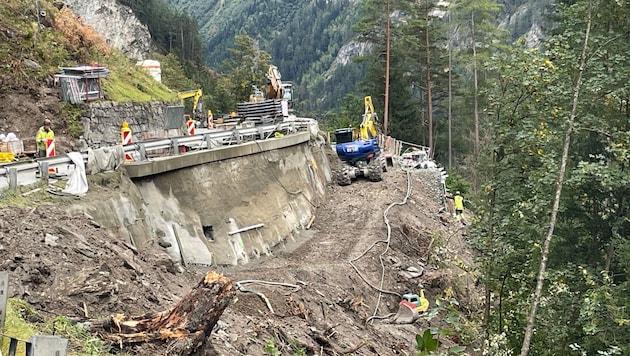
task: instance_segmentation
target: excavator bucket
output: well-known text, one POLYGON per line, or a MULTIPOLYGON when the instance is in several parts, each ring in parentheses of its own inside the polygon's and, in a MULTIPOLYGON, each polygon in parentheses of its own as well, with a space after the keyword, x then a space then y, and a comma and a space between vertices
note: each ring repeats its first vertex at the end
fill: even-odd
POLYGON ((404 300, 399 303, 399 308, 397 313, 392 317, 391 322, 398 324, 410 324, 414 322, 418 317, 418 313, 416 305, 410 302, 404 300))

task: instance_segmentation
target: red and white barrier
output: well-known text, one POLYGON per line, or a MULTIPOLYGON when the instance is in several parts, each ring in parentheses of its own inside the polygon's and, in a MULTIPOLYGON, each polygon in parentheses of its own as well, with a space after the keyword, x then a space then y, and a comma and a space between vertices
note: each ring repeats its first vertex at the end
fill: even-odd
MULTIPOLYGON (((128 123, 125 121, 123 121, 121 129, 122 145, 128 145, 132 143, 132 132, 130 128, 128 127, 128 123)), ((133 161, 133 157, 129 153, 125 153, 125 161, 133 161)))
POLYGON ((188 135, 195 135, 195 124, 194 119, 193 121, 191 117, 187 122, 186 125, 187 125, 187 129, 188 135))
MULTIPOLYGON (((46 142, 46 157, 54 157, 56 153, 55 150, 55 144, 54 139, 47 139, 46 142)), ((49 174, 56 174, 57 172, 55 168, 50 167, 48 170, 49 174)))

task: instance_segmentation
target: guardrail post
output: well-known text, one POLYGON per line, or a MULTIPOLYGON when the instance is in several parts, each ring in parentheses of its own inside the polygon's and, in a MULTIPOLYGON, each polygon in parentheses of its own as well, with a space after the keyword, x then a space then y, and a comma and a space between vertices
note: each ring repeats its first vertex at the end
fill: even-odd
POLYGON ((209 149, 207 150, 214 148, 215 145, 216 147, 216 144, 213 144, 212 138, 211 138, 210 134, 205 134, 204 136, 204 140, 206 143, 206 149, 209 149))
POLYGON ((233 131, 233 135, 235 139, 237 144, 241 144, 243 140, 241 135, 238 129, 235 128, 233 131))
POLYGON ((44 179, 45 183, 48 184, 49 178, 49 163, 44 161, 39 163, 40 168, 39 166, 40 174, 41 178, 44 179))
POLYGON ((9 189, 14 190, 18 189, 17 188, 18 180, 17 182, 18 176, 17 168, 9 168, 8 171, 9 185, 9 189))
POLYGON ((143 143, 139 143, 141 144, 138 144, 138 151, 140 158, 139 160, 142 161, 146 161, 147 159, 146 149, 144 144, 143 143))
POLYGON ((177 139, 175 138, 171 138, 171 148, 174 156, 175 155, 179 155, 180 153, 179 144, 177 139))

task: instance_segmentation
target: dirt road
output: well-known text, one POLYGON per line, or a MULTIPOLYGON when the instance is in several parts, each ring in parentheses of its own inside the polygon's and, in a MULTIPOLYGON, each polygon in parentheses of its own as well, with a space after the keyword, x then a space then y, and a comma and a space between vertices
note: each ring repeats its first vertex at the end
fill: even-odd
POLYGON ((440 235, 449 236, 461 228, 442 209, 435 172, 422 171, 408 175, 401 171, 387 172, 383 182, 358 181, 347 187, 332 186, 330 199, 317 210, 316 218, 308 237, 288 244, 288 250, 244 267, 224 269, 224 273, 235 281, 260 279, 261 283, 250 283, 246 286, 268 297, 268 303, 255 294, 240 293, 237 301, 225 311, 219 331, 214 334, 216 351, 221 354, 259 355, 272 343, 284 354, 291 355, 303 349, 309 354, 341 354, 351 351, 356 355, 369 355, 414 354, 415 334, 420 332, 424 325, 419 321, 412 325, 393 325, 378 319, 366 322, 372 316, 382 316, 395 312, 401 295, 407 293, 418 293, 419 287, 425 288, 429 299, 442 292, 449 282, 448 271, 443 275, 430 267, 428 249, 432 239, 440 235), (421 278, 407 278, 398 272, 412 266, 425 273, 421 278), (271 285, 262 282, 288 283, 295 286, 271 285), (389 229, 383 216, 387 210, 389 229))

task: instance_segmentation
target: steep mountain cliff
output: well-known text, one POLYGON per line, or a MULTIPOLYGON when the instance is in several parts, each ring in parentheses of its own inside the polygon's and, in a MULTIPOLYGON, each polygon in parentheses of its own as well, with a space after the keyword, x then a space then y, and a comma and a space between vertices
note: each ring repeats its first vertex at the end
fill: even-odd
POLYGON ((142 24, 128 7, 121 5, 114 0, 87 1, 77 0, 65 0, 64 2, 76 15, 80 17, 97 32, 106 38, 108 45, 117 49, 130 58, 139 60, 147 58, 145 57, 153 48, 149 31, 146 25, 142 24))

